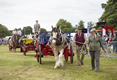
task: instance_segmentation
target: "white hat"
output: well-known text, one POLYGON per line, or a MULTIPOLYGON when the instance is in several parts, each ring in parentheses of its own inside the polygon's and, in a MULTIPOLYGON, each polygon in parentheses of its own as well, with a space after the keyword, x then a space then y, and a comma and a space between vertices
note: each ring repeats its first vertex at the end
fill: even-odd
POLYGON ((97 29, 93 28, 89 31, 92 32, 96 32, 96 30, 97 29))

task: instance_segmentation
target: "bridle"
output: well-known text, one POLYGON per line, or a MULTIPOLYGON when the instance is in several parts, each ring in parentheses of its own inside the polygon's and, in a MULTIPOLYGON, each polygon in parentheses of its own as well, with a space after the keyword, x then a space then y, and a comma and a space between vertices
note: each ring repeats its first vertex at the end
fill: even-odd
POLYGON ((57 40, 55 41, 60 40, 61 37, 61 43, 63 43, 63 38, 62 34, 63 34, 61 30, 62 29, 57 29, 56 27, 54 28, 53 28, 51 32, 52 40, 57 40), (57 33, 56 38, 53 38, 53 32, 57 33))

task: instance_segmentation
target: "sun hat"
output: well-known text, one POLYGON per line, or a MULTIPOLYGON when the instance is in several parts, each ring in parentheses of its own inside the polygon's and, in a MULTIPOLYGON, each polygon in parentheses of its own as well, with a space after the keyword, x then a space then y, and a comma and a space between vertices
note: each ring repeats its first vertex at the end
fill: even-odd
POLYGON ((82 30, 81 26, 80 28, 79 26, 77 30, 82 30))
POLYGON ((92 32, 96 32, 96 30, 97 29, 93 28, 89 31, 92 32))

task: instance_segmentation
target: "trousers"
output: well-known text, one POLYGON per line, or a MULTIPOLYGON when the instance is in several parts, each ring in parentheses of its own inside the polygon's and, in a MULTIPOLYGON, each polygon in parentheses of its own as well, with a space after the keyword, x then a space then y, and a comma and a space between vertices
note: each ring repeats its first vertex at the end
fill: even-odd
POLYGON ((88 51, 90 52, 91 60, 91 65, 93 70, 95 68, 95 64, 94 60, 96 60, 96 70, 99 71, 99 61, 100 55, 100 51, 88 51))
POLYGON ((81 46, 76 46, 77 59, 79 65, 80 64, 81 66, 81 62, 83 62, 84 57, 85 53, 84 48, 86 46, 83 45, 81 46), (80 56, 80 51, 81 53, 81 59, 80 56))

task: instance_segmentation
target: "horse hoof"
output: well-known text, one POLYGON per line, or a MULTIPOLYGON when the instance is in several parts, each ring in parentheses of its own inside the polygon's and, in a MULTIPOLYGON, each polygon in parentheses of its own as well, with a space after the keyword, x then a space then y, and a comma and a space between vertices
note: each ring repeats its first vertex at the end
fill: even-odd
POLYGON ((54 69, 58 68, 56 67, 55 65, 54 69))

